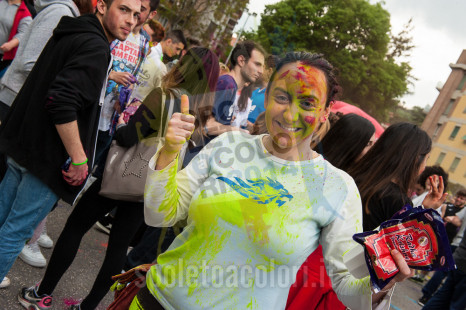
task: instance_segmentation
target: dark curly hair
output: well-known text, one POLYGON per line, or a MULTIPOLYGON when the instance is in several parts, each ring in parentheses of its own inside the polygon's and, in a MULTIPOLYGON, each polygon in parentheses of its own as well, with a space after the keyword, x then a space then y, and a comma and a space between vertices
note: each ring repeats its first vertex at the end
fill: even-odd
POLYGON ((435 175, 442 176, 445 190, 447 189, 448 183, 448 179, 449 175, 442 167, 438 166, 427 166, 423 172, 421 174, 418 179, 417 183, 421 185, 424 189, 427 180, 430 176, 435 175))

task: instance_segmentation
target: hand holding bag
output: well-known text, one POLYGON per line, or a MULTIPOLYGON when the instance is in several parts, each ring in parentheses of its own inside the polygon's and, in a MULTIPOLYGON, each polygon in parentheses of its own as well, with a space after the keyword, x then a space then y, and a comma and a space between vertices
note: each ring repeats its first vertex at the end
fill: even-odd
MULTIPOLYGON (((165 127, 162 120, 160 123, 159 130, 156 137, 145 138, 135 145, 129 148, 122 147, 114 140, 109 150, 104 170, 101 189, 99 194, 105 197, 117 200, 140 202, 144 202, 144 191, 148 168, 149 161, 164 144, 164 135, 168 126, 168 122, 173 114, 174 102, 173 94, 169 91, 170 99, 165 127)), ((162 92, 161 118, 164 114, 166 94, 162 92)))
POLYGON ((129 308, 134 298, 142 287, 146 285, 145 281, 147 273, 154 264, 145 264, 134 268, 120 275, 112 276, 112 280, 116 282, 112 285, 111 289, 114 293, 114 301, 108 306, 107 310, 125 310, 129 308))

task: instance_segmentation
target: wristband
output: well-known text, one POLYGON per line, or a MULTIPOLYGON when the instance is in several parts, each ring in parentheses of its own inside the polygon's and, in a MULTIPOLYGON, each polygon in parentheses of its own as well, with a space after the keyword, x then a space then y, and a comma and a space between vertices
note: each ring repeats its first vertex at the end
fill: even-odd
POLYGON ((204 127, 205 134, 208 135, 208 130, 206 124, 204 127))
POLYGON ((88 158, 85 158, 87 159, 83 162, 79 163, 75 163, 71 162, 72 165, 77 166, 83 165, 87 163, 88 162, 88 158))

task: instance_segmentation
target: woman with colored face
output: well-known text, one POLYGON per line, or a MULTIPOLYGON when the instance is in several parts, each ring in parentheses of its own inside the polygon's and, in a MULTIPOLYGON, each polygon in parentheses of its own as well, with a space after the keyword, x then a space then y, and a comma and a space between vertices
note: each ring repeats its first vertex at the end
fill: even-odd
POLYGON ((265 104, 266 110, 266 124, 270 135, 265 138, 266 145, 274 155, 291 160, 307 160, 314 156, 309 146, 312 139, 312 135, 319 122, 325 122, 330 110, 328 96, 329 91, 326 74, 320 69, 300 61, 286 64, 273 75, 267 91, 265 104))
MULTIPOLYGON (((345 305, 353 309, 371 309, 387 296, 387 292, 371 293, 369 278, 354 279, 343 262, 343 254, 358 245, 352 240, 353 234, 362 231, 362 205, 356 185, 349 175, 335 167, 310 148, 313 131, 327 117, 331 102, 338 89, 332 66, 320 55, 298 52, 287 54, 280 62, 268 85, 265 116, 268 133, 254 136, 237 131, 224 133, 213 140, 183 169, 179 170, 178 154, 191 135, 195 118, 182 108, 182 113, 175 113, 169 123, 164 146, 150 161, 145 190, 145 222, 153 226, 171 226, 187 217, 187 226, 166 251, 157 258, 157 262, 147 274, 146 283, 133 301, 130 309, 285 309, 290 286, 295 282, 297 271, 311 253, 321 244, 324 257, 335 292, 345 305)), ((392 255, 400 271, 387 288, 411 275, 410 271, 400 252, 392 251, 392 255)))

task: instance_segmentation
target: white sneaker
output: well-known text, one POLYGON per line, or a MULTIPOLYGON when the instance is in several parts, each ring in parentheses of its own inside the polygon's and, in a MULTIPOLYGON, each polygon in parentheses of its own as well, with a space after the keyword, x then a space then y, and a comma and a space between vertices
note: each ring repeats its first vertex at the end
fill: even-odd
POLYGON ((0 288, 5 288, 11 285, 9 284, 11 283, 9 278, 8 277, 4 277, 0 284, 0 288))
POLYGON ((53 240, 45 233, 41 234, 37 241, 38 245, 45 248, 52 248, 54 243, 53 244, 53 240))
POLYGON ((46 260, 45 258, 40 251, 40 249, 37 243, 32 243, 34 244, 26 244, 23 249, 19 255, 20 258, 26 263, 32 266, 37 267, 45 267, 46 265, 46 260))

